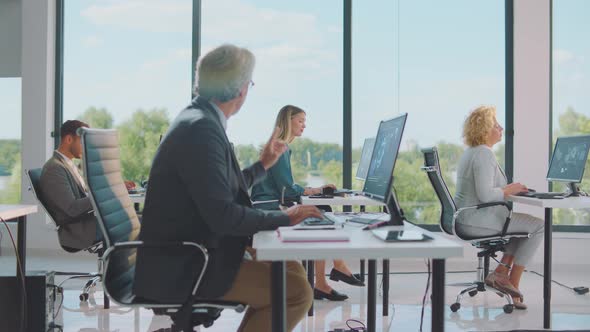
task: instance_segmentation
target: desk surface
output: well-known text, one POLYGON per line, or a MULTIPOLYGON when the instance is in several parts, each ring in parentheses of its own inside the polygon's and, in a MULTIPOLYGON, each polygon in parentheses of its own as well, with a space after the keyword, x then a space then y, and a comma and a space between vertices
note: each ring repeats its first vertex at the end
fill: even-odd
POLYGON ((10 205, 0 204, 0 217, 5 220, 8 220, 24 216, 30 214, 37 213, 38 209, 37 205, 10 205))
MULTIPOLYGON (((418 229, 432 237, 433 241, 397 243, 384 242, 373 235, 371 231, 362 231, 362 225, 345 224, 343 229, 350 234, 350 242, 285 243, 279 239, 276 231, 266 231, 255 234, 253 246, 257 251, 257 259, 271 261, 298 260, 315 260, 341 258, 352 259, 384 259, 425 257, 442 259, 443 258, 463 256, 463 246, 459 243, 446 238, 438 234, 429 232, 411 224, 406 224, 403 229, 418 229)), ((389 226, 381 229, 401 229, 401 226, 389 226)))
POLYGON ((352 206, 361 206, 359 205, 368 206, 384 206, 385 204, 381 202, 362 196, 358 195, 343 197, 338 196, 331 198, 311 198, 307 196, 302 196, 301 201, 303 205, 320 205, 343 206, 349 205, 352 206))
POLYGON ((145 199, 145 194, 143 193, 141 194, 129 194, 129 196, 132 202, 135 203, 144 203, 145 199))
POLYGON ((545 208, 571 208, 575 209, 590 208, 590 197, 569 197, 562 199, 542 199, 530 197, 518 196, 509 196, 508 200, 518 203, 534 206, 545 208))

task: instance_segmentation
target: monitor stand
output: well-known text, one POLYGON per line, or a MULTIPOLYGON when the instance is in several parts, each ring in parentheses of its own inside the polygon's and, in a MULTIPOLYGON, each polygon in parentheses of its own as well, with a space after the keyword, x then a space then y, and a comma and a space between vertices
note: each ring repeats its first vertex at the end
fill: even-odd
POLYGON ((386 226, 403 226, 406 219, 402 210, 399 204, 393 188, 392 187, 386 206, 388 214, 389 212, 390 219, 386 221, 382 221, 369 225, 363 229, 374 229, 386 226))
POLYGON ((567 195, 567 197, 574 197, 581 196, 581 194, 577 185, 577 183, 571 182, 570 181, 567 185, 569 192, 567 195))

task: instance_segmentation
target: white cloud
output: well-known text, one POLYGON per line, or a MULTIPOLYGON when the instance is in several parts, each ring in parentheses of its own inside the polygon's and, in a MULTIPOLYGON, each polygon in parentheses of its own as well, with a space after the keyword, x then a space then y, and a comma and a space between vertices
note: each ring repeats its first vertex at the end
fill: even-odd
POLYGON ((581 63, 584 61, 584 57, 576 54, 568 50, 562 49, 555 49, 553 52, 553 59, 554 65, 559 66, 567 64, 576 64, 581 63))
POLYGON ((108 26, 153 32, 188 32, 192 31, 192 1, 166 0, 128 0, 126 1, 104 1, 103 3, 90 6, 82 11, 81 15, 89 20, 94 24, 102 26, 108 26))
POLYGON ((94 48, 103 45, 104 41, 100 38, 99 37, 94 35, 90 35, 83 38, 82 43, 83 46, 89 48, 94 48))
POLYGON ((141 70, 165 70, 169 66, 175 63, 190 63, 191 59, 191 49, 186 48, 184 49, 179 49, 171 50, 164 56, 158 59, 154 59, 148 60, 144 62, 140 65, 141 70))

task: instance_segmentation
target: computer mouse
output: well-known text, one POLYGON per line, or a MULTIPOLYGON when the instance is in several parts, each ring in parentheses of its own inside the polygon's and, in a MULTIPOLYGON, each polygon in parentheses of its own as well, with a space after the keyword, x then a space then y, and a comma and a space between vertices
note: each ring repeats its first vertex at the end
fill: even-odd
POLYGON ((529 191, 527 192, 536 192, 536 190, 531 188, 526 189, 529 191))

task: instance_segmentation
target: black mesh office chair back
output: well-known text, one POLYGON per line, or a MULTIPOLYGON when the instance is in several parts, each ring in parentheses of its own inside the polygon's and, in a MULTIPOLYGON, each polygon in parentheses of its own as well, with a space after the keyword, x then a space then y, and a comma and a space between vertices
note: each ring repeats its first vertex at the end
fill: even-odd
MULTIPOLYGON (((174 323, 172 327, 173 331, 193 331, 192 327, 198 325, 211 326, 225 307, 241 312, 246 309, 243 304, 234 302, 196 299, 195 294, 207 267, 208 254, 205 248, 198 244, 190 242, 176 242, 146 243, 138 240, 140 224, 132 203, 128 195, 123 179, 119 156, 118 134, 115 130, 80 128, 79 132, 82 138, 83 152, 83 167, 90 193, 90 197, 100 226, 103 232, 107 249, 104 256, 105 264, 103 285, 106 293, 117 303, 127 306, 138 306, 151 308, 158 314, 170 315, 174 323), (157 250, 164 253, 190 252, 196 265, 202 267, 194 277, 195 281, 192 294, 187 294, 186 303, 166 303, 166 301, 151 301, 137 297, 133 292, 133 285, 135 277, 136 250, 157 250)), ((161 283, 161 287, 174 287, 174 286, 161 283)))
POLYGON ((450 235, 454 235, 454 231, 453 226, 455 213, 457 212, 457 208, 449 190, 444 180, 440 171, 440 165, 436 147, 422 150, 424 157, 424 165, 422 169, 427 171, 427 175, 441 205, 441 211, 439 223, 441 230, 450 235))

